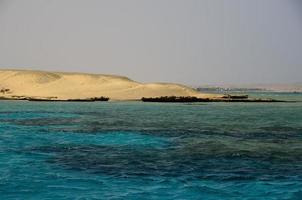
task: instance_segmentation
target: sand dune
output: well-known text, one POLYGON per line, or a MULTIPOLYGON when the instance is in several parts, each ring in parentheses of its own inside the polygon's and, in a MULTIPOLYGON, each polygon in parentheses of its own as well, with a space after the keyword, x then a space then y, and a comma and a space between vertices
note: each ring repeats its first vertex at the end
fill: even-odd
POLYGON ((80 99, 104 96, 108 97, 112 100, 135 100, 143 98, 141 97, 176 96, 187 96, 210 97, 214 95, 207 94, 203 94, 189 87, 178 84, 156 83, 145 84, 134 81, 126 77, 111 75, 90 74, 80 73, 52 72, 39 71, 21 70, 0 70, 0 89, 9 89, 9 91, 0 93, 0 96, 7 97, 21 96, 41 98, 53 98, 58 100, 75 99, 80 99))

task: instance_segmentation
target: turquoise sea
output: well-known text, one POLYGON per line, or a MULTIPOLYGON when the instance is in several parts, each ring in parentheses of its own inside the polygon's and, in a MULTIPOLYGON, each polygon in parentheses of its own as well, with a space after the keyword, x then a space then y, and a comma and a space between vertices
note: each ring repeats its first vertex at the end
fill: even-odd
MULTIPOLYGON (((132 102, 38 102, 16 101, 0 101, 0 199, 57 199, 216 199, 298 199, 302 199, 302 103, 210 103, 176 104, 132 102)), ((302 100, 302 94, 270 93, 256 95, 282 99, 302 100)))

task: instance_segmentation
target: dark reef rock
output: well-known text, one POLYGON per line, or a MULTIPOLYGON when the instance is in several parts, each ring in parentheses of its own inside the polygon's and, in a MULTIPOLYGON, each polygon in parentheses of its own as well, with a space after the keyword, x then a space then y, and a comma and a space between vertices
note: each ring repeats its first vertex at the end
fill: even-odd
POLYGON ((57 97, 36 97, 18 96, 12 96, 10 97, 0 96, 0 100, 25 100, 29 101, 50 102, 87 102, 104 101, 109 101, 110 98, 101 96, 102 97, 96 97, 81 99, 69 99, 65 100, 57 99, 57 97))
POLYGON ((201 98, 189 96, 185 97, 185 96, 176 97, 178 96, 161 96, 163 97, 159 97, 149 98, 143 97, 141 100, 144 102, 209 102, 212 101, 208 98, 201 98))
POLYGON ((248 95, 233 95, 227 94, 225 95, 221 98, 228 99, 248 99, 248 95))
POLYGON ((220 98, 201 98, 189 96, 182 96, 178 97, 174 96, 165 96, 150 98, 143 97, 141 100, 144 102, 160 102, 175 103, 179 103, 198 102, 257 102, 261 103, 261 102, 265 103, 278 102, 295 102, 293 101, 287 101, 271 99, 264 99, 248 98, 248 96, 246 95, 235 96, 227 95, 229 96, 224 96, 220 98))
POLYGON ((73 99, 61 100, 57 100, 48 98, 42 99, 44 98, 39 99, 41 98, 30 98, 27 100, 32 101, 60 101, 75 102, 88 102, 103 101, 108 101, 109 99, 108 97, 104 97, 103 96, 99 97, 88 98, 82 99, 73 99))

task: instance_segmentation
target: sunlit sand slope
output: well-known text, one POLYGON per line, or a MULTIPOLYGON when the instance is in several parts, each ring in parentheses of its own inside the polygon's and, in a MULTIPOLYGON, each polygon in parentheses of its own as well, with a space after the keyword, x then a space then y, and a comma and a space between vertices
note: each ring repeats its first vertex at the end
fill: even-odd
POLYGON ((145 84, 134 81, 126 77, 121 76, 77 73, 52 72, 21 70, 0 70, 0 89, 2 89, 0 96, 8 97, 19 96, 23 96, 37 98, 51 98, 60 100, 73 99, 81 99, 104 96, 108 97, 112 100, 133 100, 140 99, 143 97, 174 96, 187 96, 210 97, 213 95, 202 94, 191 88, 183 85, 175 84, 157 83, 145 84), (7 91, 3 91, 3 89, 8 89, 7 91))

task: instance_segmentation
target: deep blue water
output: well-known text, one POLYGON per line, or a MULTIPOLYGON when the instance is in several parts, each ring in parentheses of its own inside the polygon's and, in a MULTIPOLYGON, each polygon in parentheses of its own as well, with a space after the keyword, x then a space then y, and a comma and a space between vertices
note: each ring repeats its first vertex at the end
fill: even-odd
MULTIPOLYGON (((302 199, 302 103, 220 103, 174 104, 131 102, 103 102, 85 103, 0 101, 0 199, 200 199, 302 199)), ((286 98, 289 94, 274 94, 286 98)), ((300 94, 290 98, 302 99, 300 94)))

